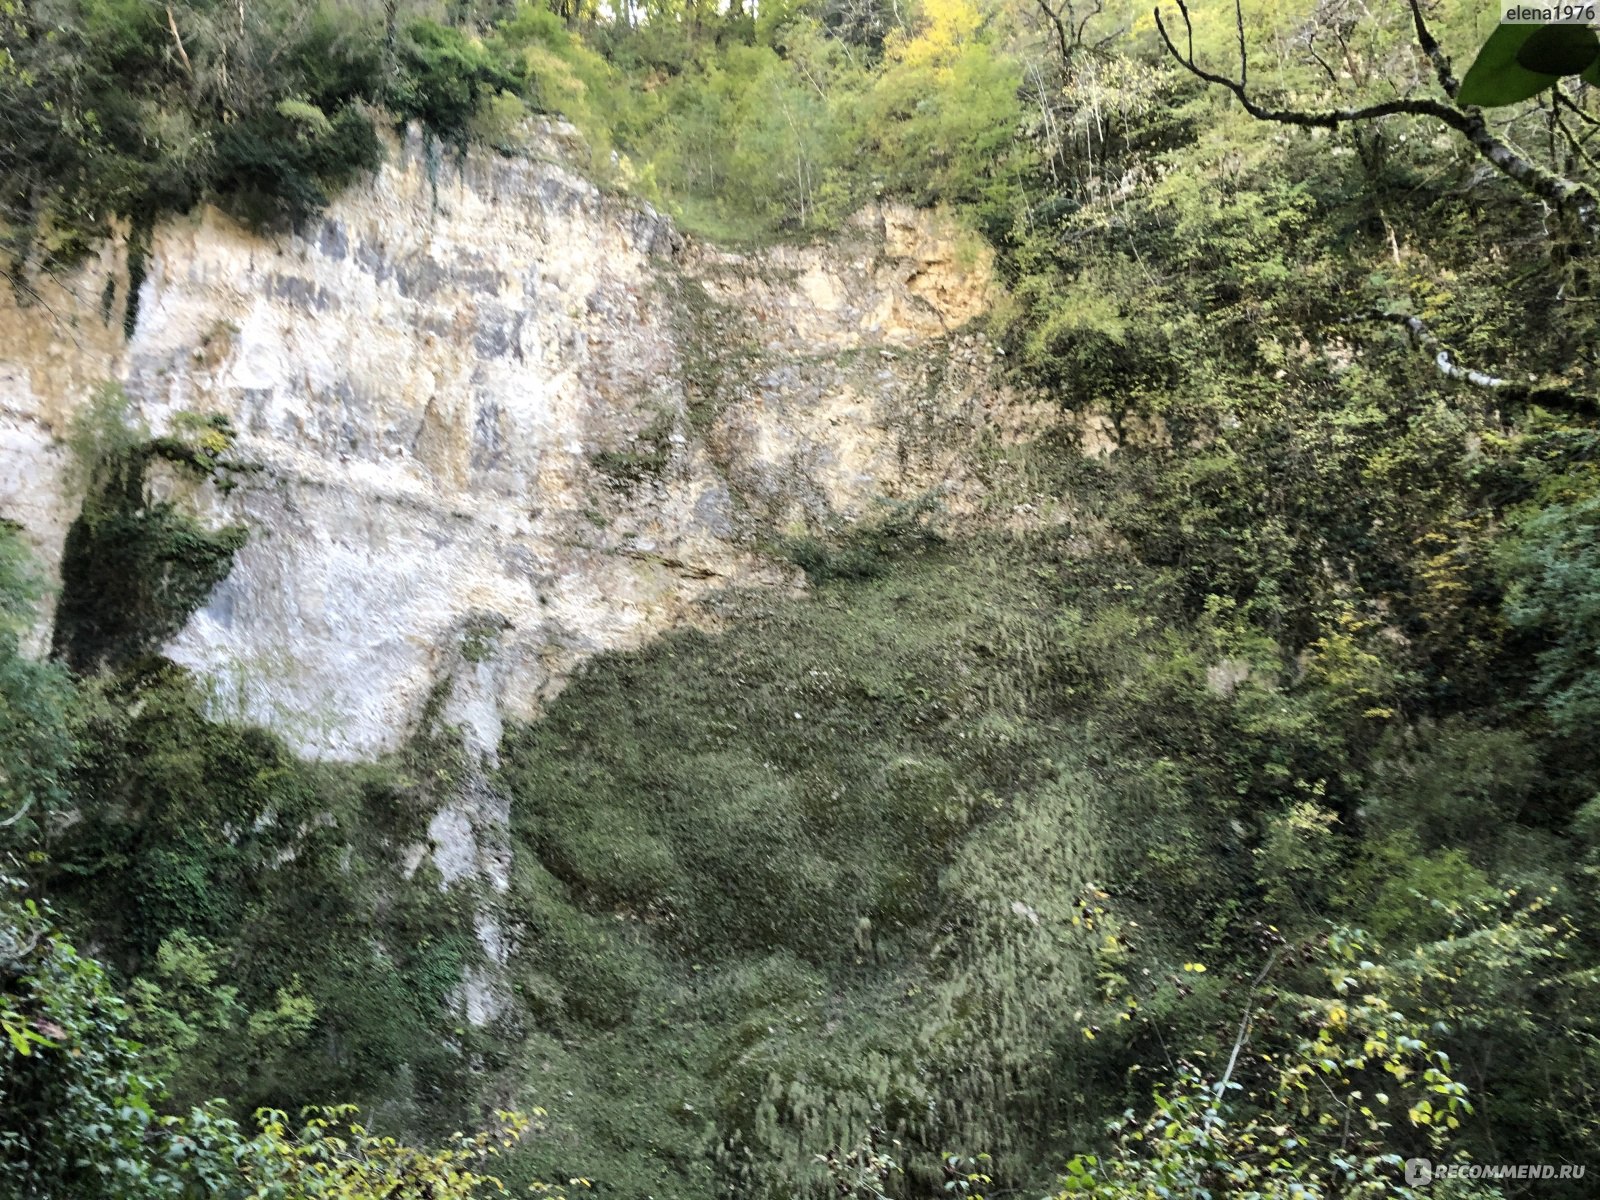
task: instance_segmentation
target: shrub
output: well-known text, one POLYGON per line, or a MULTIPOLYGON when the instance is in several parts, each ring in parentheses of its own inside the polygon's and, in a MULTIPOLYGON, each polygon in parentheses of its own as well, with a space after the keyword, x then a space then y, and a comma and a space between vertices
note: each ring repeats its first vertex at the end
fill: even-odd
POLYGON ((374 170, 382 162, 382 148, 369 117, 353 106, 341 109, 331 120, 314 106, 296 101, 225 127, 217 136, 212 187, 222 208, 256 228, 285 223, 297 225, 320 214, 329 202, 330 193, 342 189, 360 174, 374 170))
POLYGON ((128 418, 126 398, 113 388, 82 412, 72 438, 85 495, 80 513, 67 532, 61 568, 62 592, 56 615, 54 650, 79 672, 128 664, 177 633, 231 568, 233 557, 246 541, 246 529, 236 525, 211 531, 169 502, 150 500, 145 482, 151 462, 159 459, 195 476, 217 473, 231 436, 224 426, 203 425, 194 444, 179 436, 149 439, 128 418))
POLYGON ((36 662, 23 653, 23 642, 37 617, 34 605, 44 589, 18 532, 0 521, 0 823, 0 844, 29 844, 51 814, 66 806, 68 796, 64 776, 76 752, 67 722, 71 694, 70 681, 58 665, 36 662))
POLYGON ((480 104, 500 90, 517 88, 519 82, 505 65, 491 54, 483 43, 460 30, 430 21, 415 21, 407 27, 400 49, 400 72, 386 98, 389 106, 402 118, 422 121, 447 141, 463 143, 480 104))
POLYGON ((1536 511, 1519 522, 1516 539, 1504 550, 1504 574, 1509 584, 1504 609, 1511 626, 1541 639, 1535 689, 1552 721, 1562 730, 1574 733, 1592 728, 1600 717, 1600 498, 1589 498, 1573 504, 1555 504, 1536 511))

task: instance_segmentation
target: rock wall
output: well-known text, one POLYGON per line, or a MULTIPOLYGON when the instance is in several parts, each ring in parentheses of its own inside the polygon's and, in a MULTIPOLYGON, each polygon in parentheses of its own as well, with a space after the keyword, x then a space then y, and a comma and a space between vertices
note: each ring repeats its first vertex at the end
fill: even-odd
POLYGON ((52 569, 77 507, 65 443, 75 413, 105 380, 120 380, 155 433, 182 411, 227 415, 238 435, 232 458, 251 467, 228 493, 208 484, 179 497, 208 521, 245 523, 251 536, 228 577, 164 651, 211 679, 219 709, 277 728, 304 753, 343 759, 370 757, 398 745, 435 695, 476 746, 491 754, 504 719, 530 717, 582 659, 705 616, 702 599, 725 586, 799 587, 797 571, 761 551, 777 535, 861 518, 880 499, 908 499, 936 489, 958 514, 985 502, 973 447, 1016 423, 990 349, 971 324, 988 305, 988 259, 925 213, 871 210, 829 244, 739 255, 691 244, 649 208, 604 194, 549 157, 447 156, 412 131, 373 179, 339 197, 319 224, 294 236, 256 237, 210 209, 156 228, 131 336, 125 339, 126 248, 111 242, 94 261, 0 297, 0 517, 19 523, 52 569))

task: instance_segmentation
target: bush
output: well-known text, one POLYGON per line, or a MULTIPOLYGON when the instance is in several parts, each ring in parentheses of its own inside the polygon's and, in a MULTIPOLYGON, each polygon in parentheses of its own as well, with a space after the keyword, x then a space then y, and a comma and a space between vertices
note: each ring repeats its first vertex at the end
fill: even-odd
POLYGON ((1561 730, 1571 733, 1592 729, 1600 718, 1600 497, 1569 504, 1556 504, 1535 511, 1518 523, 1517 535, 1504 552, 1504 574, 1508 584, 1505 611, 1511 626, 1539 638, 1538 672, 1534 687, 1552 721, 1561 730))
POLYGON ((492 55, 482 42, 459 30, 430 21, 415 21, 407 27, 400 48, 400 72, 385 100, 398 117, 422 121, 447 141, 464 143, 472 120, 482 102, 500 90, 517 88, 519 82, 505 64, 492 55))
MULTIPOLYGON (((214 1100, 176 1116, 158 1116, 165 1088, 128 1034, 129 1011, 100 964, 81 955, 54 925, 53 913, 32 901, 7 894, 0 902, 0 1054, 0 1191, 19 1200, 174 1200, 179 1197, 324 1196, 350 1200, 467 1200, 486 1187, 504 1191, 497 1180, 476 1170, 514 1145, 532 1127, 529 1117, 502 1111, 491 1133, 449 1136, 442 1150, 425 1152, 367 1130, 353 1106, 303 1109, 298 1128, 281 1111, 258 1111, 251 1136, 214 1100)), ((182 952, 194 966, 193 944, 182 952)))
POLYGON ((275 109, 228 126, 217 136, 213 187, 221 206, 251 226, 298 225, 320 214, 329 202, 330 193, 340 190, 362 174, 377 169, 384 155, 370 118, 353 106, 340 109, 331 120, 319 109, 303 101, 285 102, 275 109))
POLYGON ((242 525, 211 531, 172 504, 148 499, 145 479, 152 462, 159 459, 197 477, 220 474, 231 435, 225 426, 201 422, 190 431, 193 441, 181 436, 150 439, 128 419, 126 397, 112 388, 81 412, 72 439, 85 492, 80 514, 68 531, 62 555, 62 593, 56 616, 54 651, 79 673, 124 666, 176 634, 228 572, 247 535, 242 525))
POLYGON ((19 533, 0 521, 0 822, 0 846, 30 844, 52 814, 59 812, 69 800, 64 777, 76 753, 66 718, 72 695, 69 680, 58 665, 36 662, 23 653, 23 642, 37 619, 35 604, 43 589, 19 533))

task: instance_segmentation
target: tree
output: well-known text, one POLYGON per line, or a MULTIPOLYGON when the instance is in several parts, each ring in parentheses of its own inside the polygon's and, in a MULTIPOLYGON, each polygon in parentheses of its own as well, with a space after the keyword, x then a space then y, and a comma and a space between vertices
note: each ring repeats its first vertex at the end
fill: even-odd
MULTIPOLYGON (((1224 1067, 1219 1073, 1194 1060, 1180 1060, 1167 1081, 1155 1088, 1151 1110, 1140 1119, 1130 1110, 1112 1124, 1113 1142, 1109 1153, 1078 1155, 1069 1164, 1057 1199, 1144 1200, 1149 1197, 1273 1197, 1289 1200, 1380 1196, 1408 1200, 1425 1195, 1406 1185, 1402 1167, 1409 1153, 1427 1153, 1435 1160, 1449 1156, 1450 1139, 1472 1111, 1465 1086, 1454 1078, 1450 1057, 1431 1042, 1425 1023, 1399 1007, 1402 978, 1367 957, 1369 949, 1361 932, 1339 930, 1316 943, 1325 987, 1303 993, 1270 980, 1293 956, 1283 945, 1273 950, 1250 992, 1224 1067), (1265 1046, 1255 1044, 1260 1031, 1275 1027, 1265 1046)), ((1492 1191, 1450 1192, 1435 1188, 1426 1195, 1492 1196, 1492 1191)))
POLYGON ((127 1012, 100 965, 84 957, 58 932, 47 909, 12 894, 0 900, 0 1021, 8 1037, 0 1047, 0 1192, 24 1200, 71 1196, 78 1200, 164 1200, 196 1194, 194 1188, 224 1169, 223 1147, 233 1136, 209 1111, 184 1124, 157 1114, 160 1086, 143 1072, 136 1045, 123 1035, 127 1012))
POLYGON ((504 1185, 481 1169, 520 1142, 544 1113, 497 1112, 490 1128, 476 1134, 453 1134, 440 1149, 420 1149, 377 1134, 361 1123, 355 1106, 311 1107, 295 1120, 275 1109, 257 1112, 251 1135, 214 1100, 177 1115, 163 1115, 164 1081, 150 1074, 140 1046, 127 1038, 129 1012, 101 965, 81 955, 56 926, 48 908, 14 893, 0 900, 0 1133, 0 1192, 17 1200, 395 1200, 467 1200, 504 1185))
POLYGON ((1504 563, 1509 588, 1504 609, 1512 627, 1543 637, 1546 646, 1538 652, 1535 688, 1556 728, 1573 735, 1591 729, 1600 713, 1600 498, 1591 497, 1569 505, 1555 504, 1537 511, 1519 524, 1519 537, 1506 548, 1504 563))
MULTIPOLYGON (((1431 98, 1400 98, 1351 107, 1310 110, 1280 108, 1260 102, 1249 89, 1249 61, 1241 0, 1234 1, 1239 65, 1237 79, 1209 70, 1196 62, 1190 13, 1185 0, 1177 0, 1184 27, 1185 48, 1180 50, 1165 23, 1159 6, 1155 11, 1156 27, 1169 55, 1184 69, 1204 82, 1229 90, 1251 116, 1259 120, 1307 128, 1335 129, 1397 115, 1426 117, 1453 130, 1489 163, 1528 192, 1572 214, 1589 237, 1600 237, 1600 195, 1589 184, 1543 168, 1492 133, 1480 109, 1462 101, 1462 85, 1454 76, 1451 63, 1427 26, 1419 0, 1409 0, 1417 46, 1431 63, 1439 85, 1450 103, 1431 98)), ((1579 109, 1570 99, 1566 102, 1574 112, 1579 109)))
POLYGON ((38 662, 23 653, 22 641, 36 621, 36 604, 43 587, 32 568, 31 557, 16 530, 0 523, 0 837, 15 846, 38 830, 46 817, 66 801, 62 775, 73 759, 72 740, 65 717, 71 694, 70 681, 57 665, 38 662))
POLYGON ((309 1200, 471 1200, 491 1189, 505 1191, 499 1179, 479 1172, 487 1161, 514 1147, 533 1125, 529 1117, 513 1112, 497 1113, 494 1128, 474 1135, 454 1134, 440 1150, 420 1150, 374 1133, 358 1121, 358 1110, 352 1105, 304 1109, 297 1126, 281 1111, 264 1110, 256 1115, 260 1131, 238 1153, 244 1200, 276 1200, 280 1197, 309 1200))

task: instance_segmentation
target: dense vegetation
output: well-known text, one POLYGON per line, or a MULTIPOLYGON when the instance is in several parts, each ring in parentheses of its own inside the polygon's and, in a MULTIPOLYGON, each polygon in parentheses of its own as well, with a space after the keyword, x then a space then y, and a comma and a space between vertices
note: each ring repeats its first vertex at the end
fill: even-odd
MULTIPOLYGON (((85 509, 69 541, 52 665, 19 654, 32 595, 15 537, 0 538, 0 812, 16 891, 1 944, 0 1176, 20 1195, 98 1195, 62 1172, 156 1158, 162 1140, 125 1122, 193 1121, 214 1094, 245 1110, 361 1099, 391 1125, 436 1140, 505 1098, 555 1115, 505 1161, 507 1180, 592 1178, 597 1189, 632 1196, 904 1195, 1050 1188, 1097 1195, 1403 1195, 1402 1157, 1584 1164, 1599 1135, 1600 766, 1588 731, 1600 709, 1600 485, 1590 184, 1594 96, 1580 85, 1496 110, 1481 128, 1538 173, 1510 179, 1414 96, 1449 94, 1406 6, 1207 5, 1194 12, 1192 63, 1239 86, 1209 85, 1172 58, 1148 16, 1068 7, 826 0, 752 9, 666 2, 604 18, 590 8, 41 0, 5 9, 4 234, 19 288, 114 226, 210 200, 254 223, 303 220, 378 159, 381 123, 417 119, 443 142, 526 151, 529 113, 562 114, 582 131, 601 181, 663 203, 700 234, 745 239, 821 234, 875 197, 944 205, 994 244, 1007 295, 989 321, 1021 383, 1114 430, 1117 452, 1088 458, 1067 437, 1006 449, 1029 494, 1058 499, 1066 521, 1017 534, 959 532, 924 510, 785 544, 815 584, 806 601, 729 596, 725 634, 686 634, 591 665, 538 724, 508 734, 497 777, 484 779, 431 725, 395 760, 360 770, 299 763, 268 733, 209 720, 196 683, 150 653, 226 569, 244 531, 206 533, 143 494, 150 461, 226 476, 227 430, 203 423, 154 441, 104 406, 83 440, 85 509), (489 786, 512 799, 517 1008, 483 1030, 459 1027, 457 994, 476 963, 472 893, 403 863, 444 797, 489 786), (104 976, 21 897, 42 892, 111 969, 104 976), (1373 120, 1274 120, 1401 100, 1373 120), (83 1123, 118 1114, 103 1136, 68 1145, 83 1123)), ((1425 13, 1445 50, 1467 61, 1493 18, 1443 1, 1425 13)), ((104 1195, 223 1195, 174 1176, 104 1195)), ((1505 1194, 1584 1195, 1582 1182, 1502 1185, 1505 1194)))

